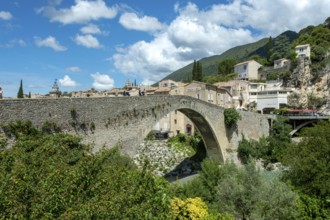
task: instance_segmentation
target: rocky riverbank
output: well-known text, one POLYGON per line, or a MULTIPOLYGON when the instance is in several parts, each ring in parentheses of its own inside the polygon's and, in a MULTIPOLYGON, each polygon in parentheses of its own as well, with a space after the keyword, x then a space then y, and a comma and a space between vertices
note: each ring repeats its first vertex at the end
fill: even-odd
POLYGON ((138 152, 133 159, 139 168, 143 168, 145 166, 153 173, 158 176, 162 176, 169 180, 173 180, 187 176, 195 174, 200 170, 200 162, 188 156, 192 153, 187 149, 180 149, 174 146, 175 144, 170 143, 166 140, 149 140, 142 143, 139 147, 138 152))

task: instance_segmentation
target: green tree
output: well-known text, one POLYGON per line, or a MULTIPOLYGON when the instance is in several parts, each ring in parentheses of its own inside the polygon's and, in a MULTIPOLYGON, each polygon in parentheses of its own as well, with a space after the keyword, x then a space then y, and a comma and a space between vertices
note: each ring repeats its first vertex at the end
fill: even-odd
POLYGON ((268 43, 267 46, 267 56, 266 54, 267 58, 267 61, 270 62, 271 62, 271 58, 273 54, 273 42, 272 37, 269 37, 268 43))
POLYGON ((226 59, 219 63, 218 68, 218 74, 221 75, 227 75, 234 72, 234 65, 237 63, 236 60, 232 59, 226 59))
POLYGON ((329 30, 330 28, 330 17, 329 17, 325 20, 324 24, 329 30))
POLYGON ((330 191, 330 152, 330 122, 323 122, 302 131, 303 140, 297 144, 293 144, 284 150, 284 162, 289 168, 286 172, 285 179, 289 181, 298 189, 305 194, 329 199, 330 191))
POLYGON ((194 60, 192 74, 192 80, 197 80, 197 78, 198 72, 197 74, 198 70, 197 64, 196 60, 194 60))
POLYGON ((274 42, 273 53, 271 59, 273 61, 277 59, 284 58, 288 58, 290 54, 290 43, 288 37, 284 35, 281 35, 275 39, 274 42))
POLYGON ((24 98, 23 85, 22 80, 20 80, 20 86, 18 91, 17 98, 24 98))
POLYGON ((141 171, 137 170, 131 159, 121 156, 117 148, 110 150, 101 150, 96 153, 92 153, 89 146, 81 144, 79 137, 61 133, 46 134, 34 128, 31 122, 16 122, 1 126, 6 135, 16 139, 13 146, 0 151, 0 211, 2 219, 169 219, 171 215, 170 201, 171 195, 168 182, 154 176, 147 172, 146 167, 141 171))
POLYGON ((192 80, 198 81, 202 81, 203 77, 202 70, 202 65, 198 60, 196 63, 196 60, 194 60, 192 74, 192 80))
POLYGON ((196 80, 201 82, 203 80, 202 65, 200 62, 197 62, 197 76, 196 80))

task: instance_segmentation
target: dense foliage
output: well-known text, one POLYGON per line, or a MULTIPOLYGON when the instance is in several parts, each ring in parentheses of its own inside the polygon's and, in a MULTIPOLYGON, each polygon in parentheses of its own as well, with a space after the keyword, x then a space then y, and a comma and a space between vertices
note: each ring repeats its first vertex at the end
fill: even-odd
POLYGON ((30 122, 18 122, 3 127, 7 136, 10 136, 16 140, 13 146, 0 151, 0 209, 1 217, 5 219, 52 219, 56 218, 63 219, 169 219, 171 214, 169 183, 144 171, 138 171, 130 160, 120 155, 118 150, 102 150, 95 154, 91 154, 89 147, 80 143, 80 138, 61 133, 46 134, 32 127, 30 122))
POLYGON ((227 75, 234 72, 234 67, 237 63, 238 62, 234 59, 227 59, 225 60, 220 62, 218 66, 218 74, 221 75, 227 75))
POLYGON ((298 143, 292 143, 289 136, 290 126, 282 120, 275 122, 271 130, 271 136, 265 138, 261 138, 259 141, 243 139, 239 145, 238 152, 240 159, 243 163, 247 163, 252 158, 258 158, 263 159, 266 165, 271 162, 280 162, 288 167, 284 172, 283 180, 293 186, 295 190, 299 192, 300 199, 297 205, 299 212, 300 219, 308 219, 325 218, 330 215, 330 184, 330 147, 330 122, 323 122, 310 128, 307 128, 301 132, 302 140, 298 143))
MULTIPOLYGON (((281 120, 272 125, 270 137, 255 141, 243 139, 240 144, 241 152, 246 152, 245 165, 239 167, 230 162, 222 165, 208 159, 203 161, 201 172, 197 178, 181 186, 177 185, 172 186, 163 179, 152 175, 148 171, 148 162, 140 172, 129 158, 123 157, 116 148, 111 150, 102 150, 97 153, 92 154, 89 147, 80 143, 80 138, 67 134, 61 133, 53 122, 45 123, 42 131, 34 128, 30 122, 18 122, 0 126, 4 133, 0 134, 0 211, 2 219, 196 219, 211 220, 252 219, 327 219, 330 215, 329 181, 330 175, 329 147, 330 143, 330 122, 324 122, 302 132, 304 139, 298 144, 292 143, 288 134, 290 127, 281 120), (283 178, 281 172, 260 172, 250 158, 262 158, 269 162, 280 161, 286 166, 283 178)), ((179 135, 170 141, 196 146, 200 139, 199 135, 192 137, 179 135)))
POLYGON ((279 117, 273 124, 270 130, 270 136, 261 138, 258 141, 254 140, 247 140, 243 137, 239 144, 238 151, 238 156, 243 164, 247 164, 250 158, 263 159, 265 164, 272 163, 280 161, 284 153, 282 152, 289 146, 291 142, 291 138, 289 134, 292 129, 290 125, 286 123, 286 119, 279 117))
POLYGON ((252 162, 245 167, 240 168, 232 163, 225 164, 221 166, 210 160, 205 160, 202 165, 202 170, 199 177, 191 182, 186 184, 182 187, 177 189, 178 193, 182 198, 191 197, 200 197, 207 202, 210 213, 231 213, 235 218, 258 219, 292 219, 297 216, 296 205, 297 194, 292 191, 287 185, 283 183, 276 177, 266 178, 265 175, 256 170, 255 166, 252 162))
POLYGON ((302 133, 303 140, 297 144, 293 144, 289 147, 285 149, 283 162, 291 168, 286 173, 286 179, 290 180, 291 183, 303 192, 309 195, 314 195, 322 198, 326 198, 330 199, 330 122, 316 124, 314 127, 306 128, 302 133))

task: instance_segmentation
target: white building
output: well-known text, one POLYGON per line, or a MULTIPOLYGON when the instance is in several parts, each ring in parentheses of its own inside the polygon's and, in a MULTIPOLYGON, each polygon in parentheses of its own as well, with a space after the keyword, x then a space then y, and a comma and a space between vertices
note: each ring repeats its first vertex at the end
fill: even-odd
POLYGON ((306 57, 310 58, 311 49, 309 44, 304 44, 306 45, 299 45, 295 47, 295 51, 297 55, 297 57, 306 57))
POLYGON ((256 104, 256 110, 262 113, 269 112, 274 109, 279 109, 283 106, 287 105, 288 101, 287 97, 292 91, 288 89, 282 87, 282 82, 280 81, 270 81, 266 83, 250 83, 249 88, 249 101, 250 103, 255 102, 256 104))
POLYGON ((234 70, 238 75, 238 79, 243 80, 257 80, 260 78, 258 74, 258 71, 259 69, 262 65, 257 62, 253 60, 249 60, 251 61, 247 61, 240 63, 239 63, 234 66, 234 70))

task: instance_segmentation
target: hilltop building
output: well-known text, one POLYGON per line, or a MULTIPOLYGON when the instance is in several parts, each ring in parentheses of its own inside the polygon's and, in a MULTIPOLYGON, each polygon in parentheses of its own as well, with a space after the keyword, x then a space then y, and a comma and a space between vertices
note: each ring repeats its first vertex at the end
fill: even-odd
POLYGON ((249 60, 251 61, 247 61, 239 63, 234 66, 234 72, 238 74, 237 77, 240 80, 256 80, 260 79, 260 77, 258 73, 259 68, 263 66, 259 63, 253 60, 249 60))
POLYGON ((309 44, 304 44, 306 45, 299 45, 295 47, 295 51, 297 55, 297 59, 299 57, 305 57, 310 58, 311 48, 309 44))

